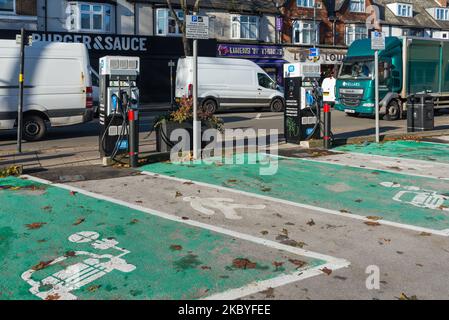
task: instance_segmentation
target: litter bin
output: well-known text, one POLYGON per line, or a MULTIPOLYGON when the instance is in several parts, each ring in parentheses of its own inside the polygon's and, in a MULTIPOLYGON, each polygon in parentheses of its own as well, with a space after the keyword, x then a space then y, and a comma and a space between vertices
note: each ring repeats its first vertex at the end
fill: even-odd
POLYGON ((429 131, 434 129, 434 101, 433 97, 428 94, 416 94, 408 97, 407 102, 407 122, 408 132, 429 131))

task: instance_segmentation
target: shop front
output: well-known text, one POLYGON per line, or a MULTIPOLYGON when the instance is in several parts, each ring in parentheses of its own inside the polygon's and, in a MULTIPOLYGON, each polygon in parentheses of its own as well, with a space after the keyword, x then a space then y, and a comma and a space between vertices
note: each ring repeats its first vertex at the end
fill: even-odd
MULTIPOLYGON (((321 69, 323 76, 328 76, 332 71, 336 75, 341 64, 347 53, 347 48, 320 48, 320 55, 316 61, 316 62, 321 64, 321 69)), ((302 47, 289 47, 284 49, 284 59, 292 63, 299 62, 304 62, 311 61, 309 57, 309 52, 310 48, 302 47)))
MULTIPOLYGON (((97 34, 57 32, 46 32, 34 31, 30 33, 34 41, 77 43, 84 43, 89 51, 90 63, 93 69, 98 71, 99 59, 104 56, 110 55, 125 56, 138 56, 141 60, 141 73, 139 81, 139 86, 141 94, 141 102, 144 104, 161 103, 170 102, 170 94, 171 90, 169 61, 172 61, 176 63, 180 57, 184 56, 184 51, 181 37, 171 37, 141 36, 112 34, 97 34)), ((200 56, 216 57, 216 40, 200 40, 200 56)), ((15 39, 17 32, 16 30, 0 30, 0 39, 15 39)), ((176 73, 176 68, 172 71, 176 73)))
POLYGON ((284 50, 282 46, 276 45, 239 44, 222 43, 217 45, 217 57, 236 58, 247 59, 253 61, 266 71, 268 75, 277 81, 278 85, 283 85, 283 65, 288 62, 284 58, 284 50))

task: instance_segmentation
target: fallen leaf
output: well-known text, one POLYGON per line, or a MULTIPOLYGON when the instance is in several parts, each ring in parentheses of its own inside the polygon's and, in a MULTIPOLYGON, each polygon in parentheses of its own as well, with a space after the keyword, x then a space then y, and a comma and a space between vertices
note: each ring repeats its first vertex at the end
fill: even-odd
POLYGON ((267 231, 262 231, 260 232, 262 235, 266 235, 270 233, 267 231))
POLYGON ((180 245, 171 245, 170 248, 170 250, 175 251, 180 251, 184 248, 180 245))
POLYGON ((268 187, 261 188, 261 191, 264 192, 268 192, 272 190, 272 189, 268 187))
POLYGON ((130 224, 136 224, 140 221, 138 219, 135 219, 131 220, 130 224))
POLYGON ((299 268, 301 268, 307 264, 306 262, 296 259, 289 259, 289 262, 293 264, 299 268))
POLYGON ((374 216, 368 216, 367 219, 375 221, 378 221, 383 219, 382 217, 374 216))
POLYGON ((363 223, 369 226, 375 227, 377 226, 381 226, 381 224, 377 222, 371 221, 367 221, 363 223))
POLYGON ((68 251, 63 255, 66 257, 72 257, 76 256, 76 253, 73 251, 68 251))
POLYGON ((57 294, 48 295, 45 300, 49 300, 47 301, 54 300, 59 300, 61 297, 56 293, 57 294))
POLYGON ((283 228, 285 229, 282 229, 282 233, 286 236, 288 237, 289 233, 287 229, 283 228))
POLYGON ((322 269, 319 270, 321 271, 327 275, 329 276, 332 272, 332 270, 326 267, 322 269))
POLYGON ((277 270, 285 264, 282 262, 273 261, 272 264, 276 269, 277 270))
POLYGON ((75 191, 70 191, 70 195, 73 196, 74 196, 78 193, 75 191))
POLYGON ((431 236, 431 234, 426 232, 423 232, 419 235, 422 236, 431 236))
POLYGON ((184 196, 183 195, 181 192, 177 191, 175 197, 176 198, 184 196))
POLYGON ((230 179, 226 181, 229 183, 235 183, 239 181, 235 179, 234 179, 230 179))
POLYGON ((204 270, 211 270, 211 267, 209 266, 201 266, 201 269, 204 270))
POLYGON ((242 269, 255 269, 257 265, 256 263, 252 262, 248 259, 244 258, 238 258, 233 260, 233 265, 235 268, 242 269))
POLYGON ((400 297, 398 297, 398 300, 418 300, 416 295, 414 295, 410 297, 405 294, 406 293, 401 293, 400 297))
POLYGON ((182 220, 189 220, 189 218, 187 217, 182 217, 182 220))
POLYGON ((360 203, 364 201, 362 199, 358 199, 354 201, 357 203, 360 203))
POLYGON ((136 200, 135 202, 139 204, 142 204, 144 202, 140 200, 136 200))
POLYGON ((86 289, 90 292, 94 292, 98 290, 101 286, 102 285, 93 285, 87 288, 89 289, 86 289))
POLYGON ((315 224, 314 220, 312 218, 308 223, 307 221, 307 225, 312 226, 316 225, 315 224))
POLYGON ((342 209, 340 211, 341 213, 345 213, 349 214, 350 212, 348 210, 342 209))
POLYGON ((185 185, 193 185, 194 183, 189 181, 187 182, 182 183, 185 185))
POLYGON ((272 287, 269 288, 266 290, 260 292, 265 295, 266 295, 266 298, 275 298, 274 292, 274 288, 270 288, 272 287))
POLYGON ((75 226, 82 224, 84 221, 85 223, 85 218, 80 218, 76 220, 75 223, 72 224, 75 226))
POLYGON ((40 229, 43 225, 47 224, 46 223, 40 222, 35 222, 37 223, 27 224, 26 227, 30 230, 40 229))
POLYGON ((51 264, 53 260, 48 260, 50 261, 42 261, 40 262, 36 265, 32 267, 32 270, 37 271, 45 269, 47 266, 51 264))

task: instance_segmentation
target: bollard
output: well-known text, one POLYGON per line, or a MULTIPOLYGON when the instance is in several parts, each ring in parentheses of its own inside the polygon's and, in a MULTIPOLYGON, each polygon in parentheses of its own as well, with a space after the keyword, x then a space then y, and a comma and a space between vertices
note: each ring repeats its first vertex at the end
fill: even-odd
POLYGON ((324 114, 324 135, 323 140, 325 149, 330 149, 332 144, 331 137, 331 108, 329 104, 324 104, 323 110, 324 114))
POLYGON ((132 109, 128 111, 129 133, 129 163, 132 168, 138 167, 139 147, 139 139, 138 116, 138 111, 132 109))

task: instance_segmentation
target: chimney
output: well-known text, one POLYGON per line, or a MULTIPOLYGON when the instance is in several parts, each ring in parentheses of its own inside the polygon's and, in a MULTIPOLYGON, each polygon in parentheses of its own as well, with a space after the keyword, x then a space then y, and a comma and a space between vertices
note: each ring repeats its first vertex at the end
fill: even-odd
POLYGON ((447 7, 448 3, 448 0, 435 0, 438 4, 439 5, 442 7, 447 7))

